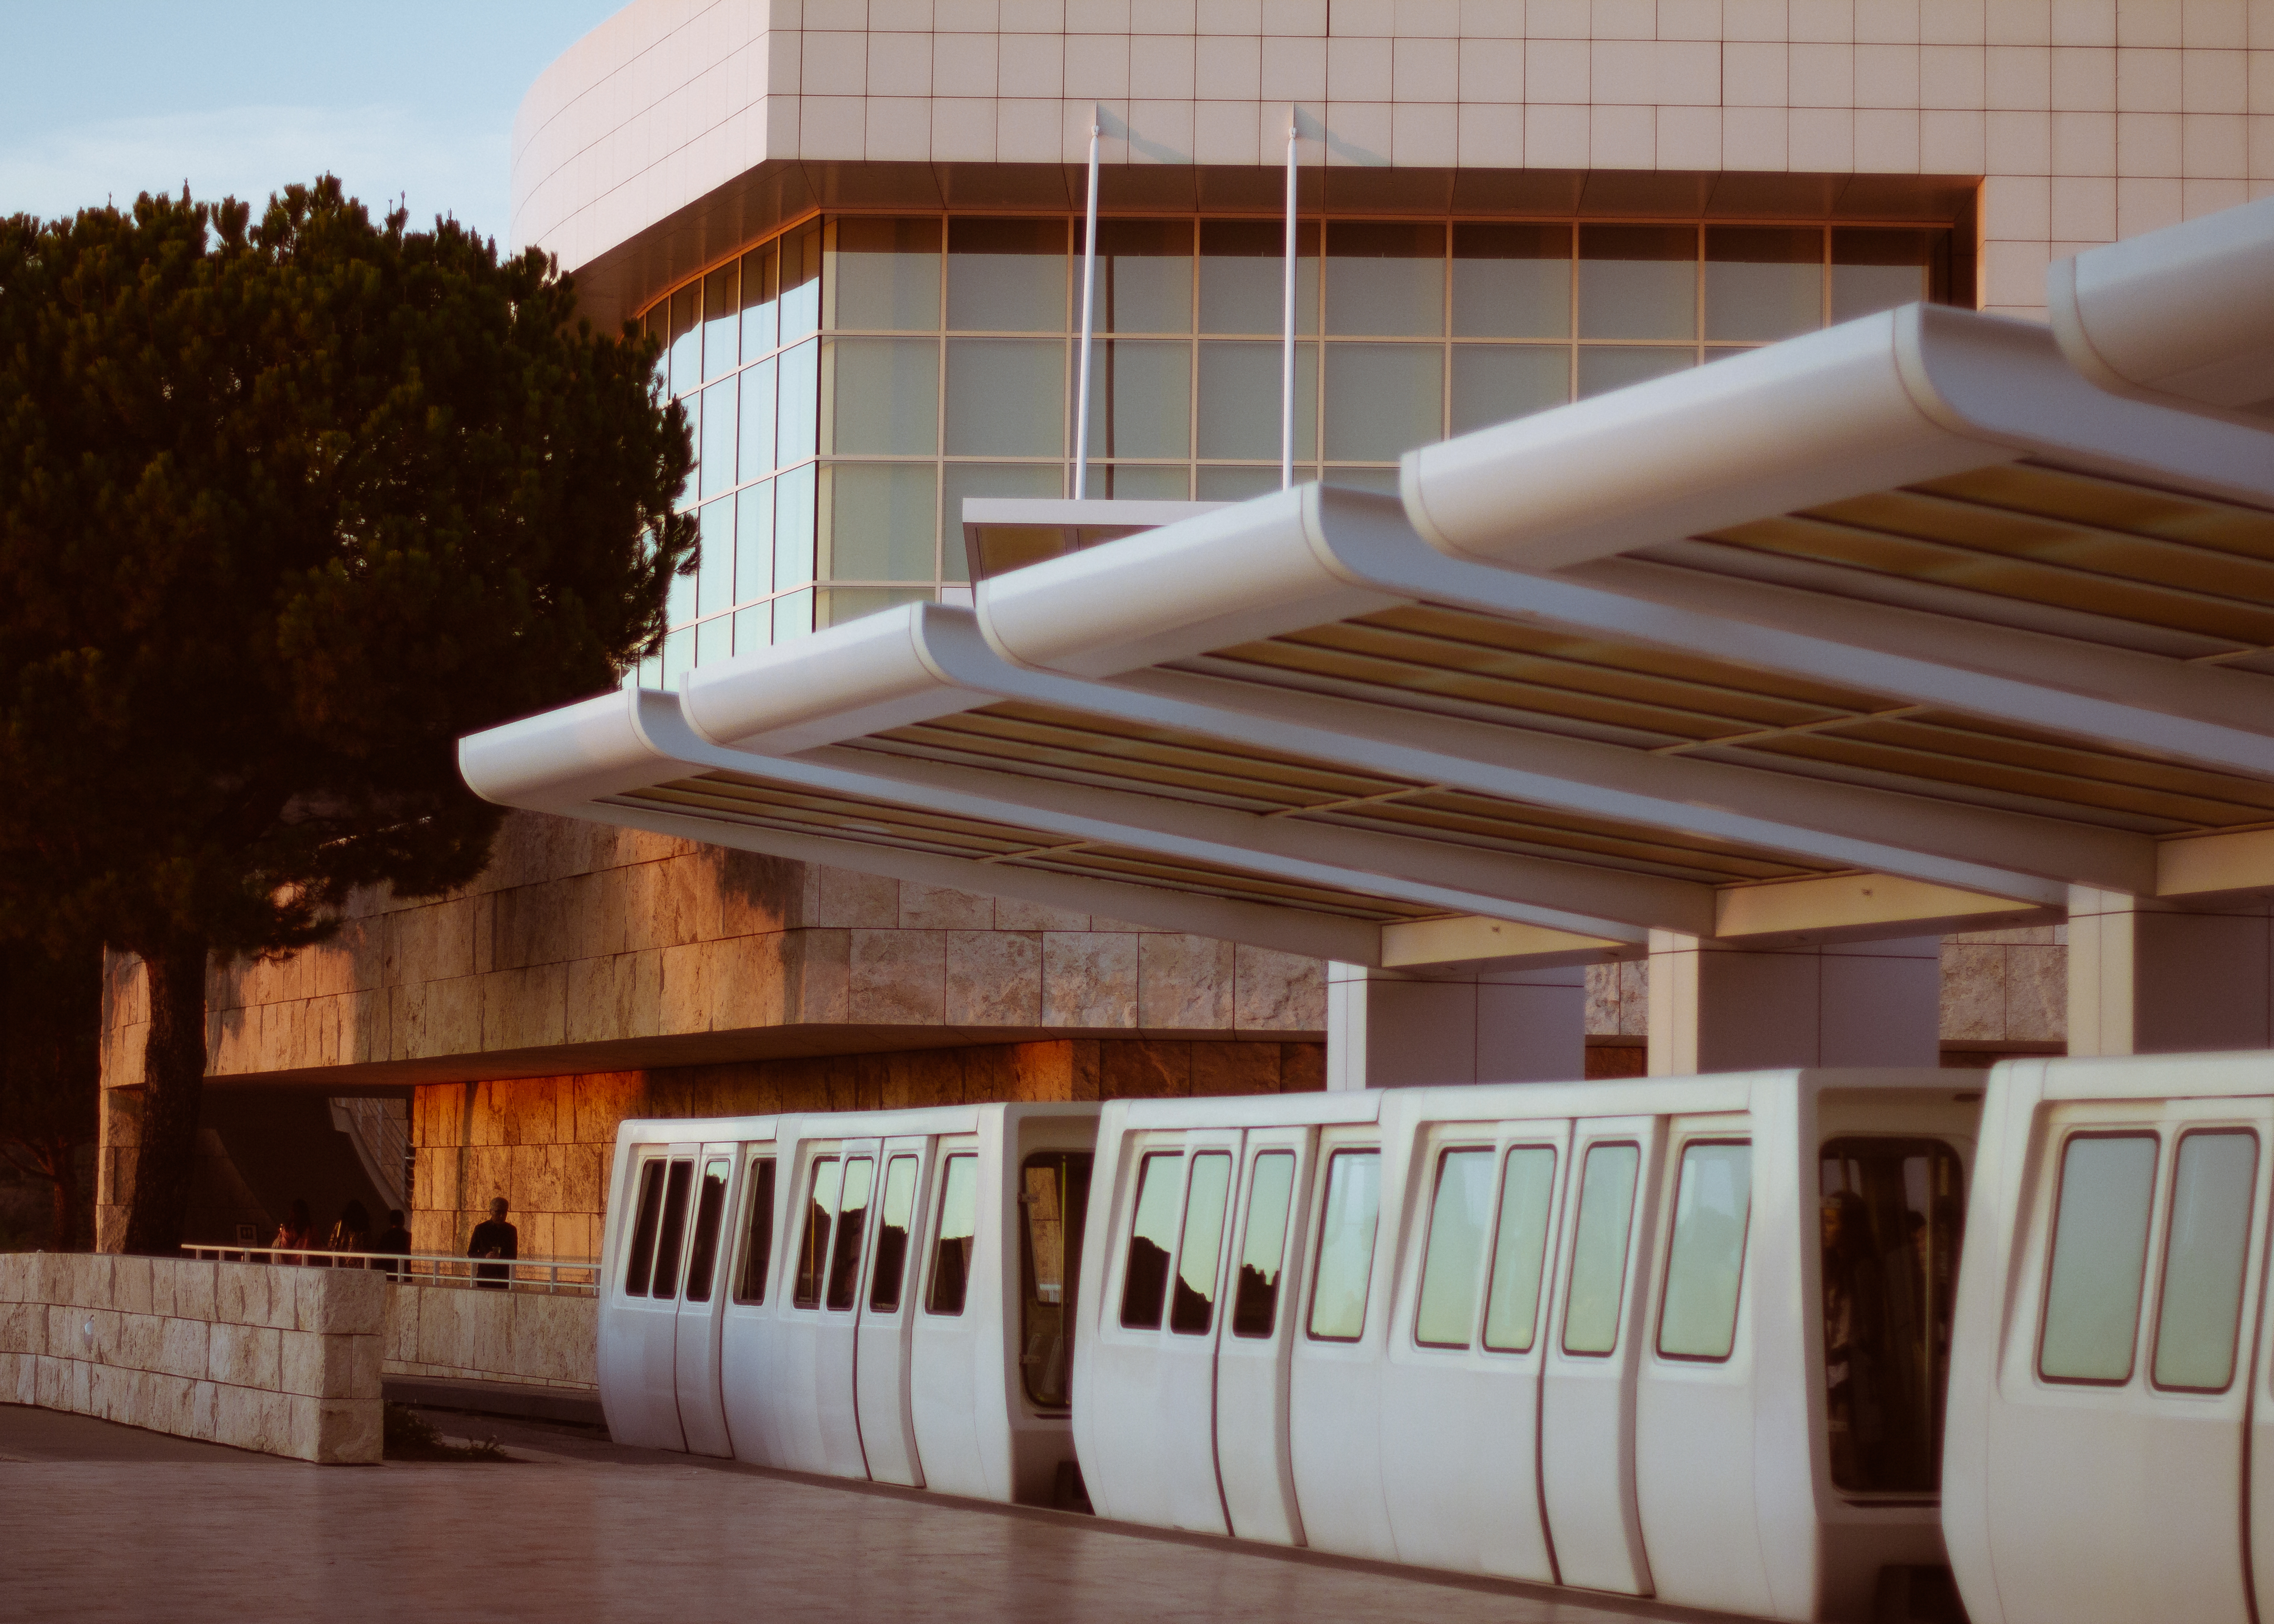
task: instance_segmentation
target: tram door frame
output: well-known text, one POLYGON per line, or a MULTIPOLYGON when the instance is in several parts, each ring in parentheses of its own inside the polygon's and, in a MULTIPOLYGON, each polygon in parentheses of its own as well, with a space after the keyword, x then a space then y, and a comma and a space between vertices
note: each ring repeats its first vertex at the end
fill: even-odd
MULTIPOLYGON (((612 1432, 640 1446, 684 1451, 686 1440, 678 1402, 676 1347, 680 1289, 690 1223, 683 1221, 673 1267, 673 1291, 659 1302, 651 1292, 657 1256, 650 1259, 648 1292, 636 1295, 625 1289, 626 1271, 637 1235, 642 1183, 648 1165, 659 1166, 659 1226, 668 1209, 671 1166, 677 1161, 689 1163, 689 1218, 703 1147, 698 1141, 633 1143, 626 1159, 625 1222, 616 1243, 621 1250, 614 1279, 614 1300, 608 1305, 610 1323, 603 1333, 610 1367, 628 1361, 633 1376, 627 1396, 636 1413, 610 1417, 612 1432)), ((612 1368, 603 1391, 624 1394, 626 1385, 612 1368)), ((659 1254, 663 1237, 659 1231, 651 1244, 659 1254)))
POLYGON ((677 1410, 687 1453, 731 1459, 734 1452, 725 1410, 721 1356, 725 1304, 731 1298, 731 1274, 736 1240, 734 1231, 747 1154, 743 1141, 704 1142, 695 1156, 674 1327, 674 1372, 677 1410), (690 1299, 689 1276, 701 1237, 704 1184, 714 1163, 725 1164, 725 1186, 712 1220, 711 1274, 704 1300, 690 1299))
POLYGON ((1301 1318, 1317 1130, 1306 1124, 1246 1128, 1224 1251, 1224 1285, 1219 1295, 1214 1425, 1218 1480, 1232 1534, 1241 1538, 1299 1547, 1306 1541, 1293 1471, 1290 1431, 1290 1378, 1296 1327, 1301 1318), (1259 1161, 1274 1153, 1293 1155, 1270 1331, 1261 1338, 1235 1335, 1231 1316, 1237 1312, 1240 1267, 1246 1258, 1259 1161))
POLYGON ((1636 1492, 1636 1415, 1642 1349, 1650 1338, 1650 1304, 1655 1301, 1654 1241, 1666 1132, 1666 1120, 1654 1115, 1578 1117, 1572 1124, 1569 1170, 1562 1180, 1555 1288, 1547 1332, 1540 1430, 1542 1497, 1562 1583, 1644 1597, 1654 1594, 1636 1492), (1570 1314, 1577 1249, 1586 1240, 1578 1225, 1587 1185, 1588 1160, 1598 1146, 1637 1147, 1634 1191, 1628 1214, 1623 1274, 1615 1340, 1607 1354, 1572 1350, 1570 1314))
POLYGON ((915 1312, 929 1233, 925 1222, 932 1192, 932 1135, 885 1136, 879 1148, 854 1311, 853 1383, 855 1425, 868 1476, 876 1481, 917 1488, 926 1486, 915 1423, 912 1369, 915 1312), (896 1307, 882 1312, 874 1305, 876 1255, 882 1232, 894 1161, 912 1159, 915 1165, 896 1307))

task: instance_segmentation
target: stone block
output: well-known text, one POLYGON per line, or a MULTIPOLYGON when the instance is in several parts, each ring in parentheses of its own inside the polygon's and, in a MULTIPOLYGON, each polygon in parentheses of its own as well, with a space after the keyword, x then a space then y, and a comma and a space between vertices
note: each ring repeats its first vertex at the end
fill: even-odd
POLYGON ((2000 946, 1960 944, 1946 942, 1941 948, 1939 1033, 1944 1039, 2003 1040, 2006 1036, 2007 948, 2000 946))
POLYGON ((1044 934, 1042 1024, 1055 1028, 1128 1030, 1137 1025, 1140 986, 1140 937, 1127 933, 1048 933, 1044 934))
POLYGON ((1038 1026, 1042 1018, 1042 937, 1041 934, 970 929, 948 931, 945 941, 944 1017, 949 1026, 1038 1026))
POLYGON ((36 1387, 35 1384, 36 1359, 34 1356, 12 1352, 0 1352, 0 1402, 28 1405, 36 1402, 36 1387))
POLYGON ((1280 1087, 1280 1055, 1277 1044, 1224 1041, 1192 1043, 1190 1050, 1191 1092, 1194 1095, 1228 1095, 1277 1093, 1280 1087))
POLYGON ((1089 915, 1032 902, 1000 897, 994 899, 994 927, 998 929, 1067 933, 1087 931, 1089 928, 1089 915))
POLYGON ((367 1342, 375 1347, 379 1338, 296 1331, 282 1333, 281 1357, 282 1387, 286 1393, 318 1398, 343 1398, 358 1396, 355 1383, 357 1343, 367 1342))
POLYGON ((1191 1044, 1187 1041, 1127 1040, 1100 1043, 1100 1096, 1107 1099, 1178 1096, 1191 1093, 1191 1044))
POLYGON ((472 1293, 463 1289, 442 1287, 419 1287, 418 1331, 414 1360, 420 1364, 461 1369, 467 1368, 471 1339, 467 1324, 466 1304, 472 1293))
POLYGON ((382 1327, 385 1310, 385 1275, 365 1269, 299 1270, 300 1278, 296 1282, 296 1312, 292 1328, 327 1334, 379 1335, 382 1327))
POLYGON ((1324 967, 1321 961, 1256 947, 1236 944, 1234 951, 1233 1025, 1239 1031, 1322 1031, 1325 1024, 1324 967))
POLYGON ((33 1257, 44 1254, 7 1252, 0 1254, 0 1304, 17 1304, 32 1300, 30 1289, 32 1270, 30 1265, 33 1257))
POLYGON ((263 1325, 268 1323, 272 1282, 282 1271, 275 1265, 222 1261, 215 1264, 215 1289, 212 1320, 232 1325, 263 1325))
POLYGON ((515 1293, 505 1291, 470 1290, 460 1294, 471 1300, 463 1312, 462 1323, 468 1335, 464 1343, 469 1369, 479 1372, 502 1375, 514 1369, 513 1312, 515 1293))
POLYGON ((46 1352, 48 1312, 46 1304, 18 1301, 0 1303, 0 1353, 11 1356, 34 1356, 46 1352))
POLYGON ((176 1283, 178 1277, 179 1259, 145 1259, 150 1265, 150 1294, 147 1312, 162 1318, 174 1316, 176 1311, 176 1283))
POLYGON ((37 1358, 34 1381, 34 1402, 41 1408, 69 1410, 72 1407, 71 1374, 77 1362, 59 1357, 42 1356, 37 1358))
POLYGON ((2009 958, 2007 967, 2007 1038, 2017 1041, 2060 1041, 2067 1040, 2067 949, 2065 945, 2015 945, 2005 950, 2009 958))
POLYGON ((275 1452, 267 1432, 269 1416, 263 1400, 267 1395, 249 1387, 217 1383, 213 1388, 213 1440, 236 1447, 275 1452))
POLYGON ((945 934, 941 932, 889 929, 857 929, 851 932, 850 954, 849 1019, 884 1025, 938 1025, 943 1021, 945 966, 945 934))
POLYGON ((162 1368, 163 1332, 169 1321, 154 1314, 142 1312, 120 1315, 117 1343, 111 1356, 115 1362, 139 1371, 154 1371, 162 1368))
POLYGON ((837 928, 894 928, 900 923, 900 882, 889 878, 825 867, 819 868, 818 910, 812 921, 819 926, 837 928))
POLYGON ((162 1321, 159 1345, 154 1368, 169 1375, 191 1379, 204 1378, 210 1369, 209 1357, 210 1327, 205 1321, 176 1317, 162 1321))
POLYGON ((312 1422, 302 1423, 310 1429, 305 1433, 310 1447, 302 1457, 321 1463, 375 1463, 382 1459, 383 1410, 378 1396, 364 1398, 328 1399, 313 1402, 312 1422))
POLYGON ((192 1384, 189 1403, 189 1436, 206 1440, 215 1440, 218 1436, 218 1385, 209 1380, 200 1380, 192 1384))
POLYGON ((190 1259, 173 1262, 169 1271, 173 1279, 174 1299, 171 1312, 178 1318, 207 1321, 216 1319, 216 1282, 221 1264, 212 1259, 190 1259))
POLYGON ((991 898, 952 889, 904 881, 900 884, 900 906, 897 922, 902 929, 984 931, 995 926, 995 908, 991 898))
POLYGON ((516 1293, 514 1302, 511 1358, 505 1372, 517 1379, 597 1387, 597 1298, 516 1293))
POLYGON ((1231 1025, 1233 944, 1211 938, 1181 934, 1150 934, 1141 937, 1139 975, 1139 1026, 1148 1030, 1219 1030, 1231 1025))
POLYGON ((354 1336, 342 1339, 349 1344, 348 1372, 349 1384, 345 1397, 367 1399, 380 1395, 381 1391, 382 1347, 383 1338, 380 1336, 354 1336))
POLYGON ((282 1381, 281 1350, 284 1331, 267 1327, 217 1323, 211 1327, 208 1342, 207 1376, 233 1388, 277 1390, 282 1381))

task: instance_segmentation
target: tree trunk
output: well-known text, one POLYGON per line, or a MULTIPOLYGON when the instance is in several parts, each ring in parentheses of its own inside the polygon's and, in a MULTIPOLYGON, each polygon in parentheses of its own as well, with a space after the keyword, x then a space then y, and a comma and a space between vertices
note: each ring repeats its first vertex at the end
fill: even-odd
POLYGON ((144 1106, 124 1250, 131 1254, 169 1255, 178 1251, 190 1197, 206 1056, 205 985, 208 948, 201 938, 177 938, 143 951, 151 1015, 145 1051, 144 1106))

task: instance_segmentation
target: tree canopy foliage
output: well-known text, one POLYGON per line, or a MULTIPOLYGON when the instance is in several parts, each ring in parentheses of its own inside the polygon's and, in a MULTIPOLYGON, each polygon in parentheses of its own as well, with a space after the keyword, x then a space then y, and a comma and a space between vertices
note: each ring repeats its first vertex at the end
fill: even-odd
POLYGON ((468 882, 481 869, 501 813, 465 790, 453 748, 461 733, 601 688, 660 638, 666 584, 692 555, 692 522, 671 510, 691 462, 683 415, 652 395, 653 341, 598 332, 576 315, 574 286, 535 251, 510 259, 451 222, 414 233, 399 211, 377 223, 328 177, 276 196, 256 222, 246 205, 151 197, 48 222, 21 215, 0 223, 0 930, 38 936, 59 951, 89 935, 145 959, 152 1000, 140 1159, 128 1245, 158 1251, 178 1242, 206 1044, 203 1002, 207 955, 276 952, 322 940, 352 889, 380 883, 420 896, 468 882))

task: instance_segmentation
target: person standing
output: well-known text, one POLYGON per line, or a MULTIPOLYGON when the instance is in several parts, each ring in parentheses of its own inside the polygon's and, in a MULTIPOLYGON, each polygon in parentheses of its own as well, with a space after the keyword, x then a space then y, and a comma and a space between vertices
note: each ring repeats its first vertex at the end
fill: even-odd
POLYGON ((270 1262, 301 1266, 307 1262, 304 1250, 312 1246, 315 1239, 309 1206, 305 1198, 295 1198, 290 1203, 286 1219, 280 1226, 271 1244, 270 1262))
MULTIPOLYGON (((345 1204, 327 1240, 327 1249, 335 1252, 362 1252, 369 1250, 368 1233, 370 1226, 367 1211, 358 1199, 351 1199, 345 1204)), ((358 1267, 364 1265, 335 1259, 339 1267, 358 1267)))
POLYGON ((372 1249, 385 1259, 384 1266, 390 1279, 405 1278, 409 1272, 402 1259, 411 1251, 411 1240, 404 1222, 404 1214, 401 1209, 390 1209, 387 1215, 388 1227, 380 1233, 372 1249))
MULTIPOLYGON (((496 1197, 489 1203, 490 1219, 474 1229, 467 1253, 470 1258, 512 1260, 517 1257, 517 1229, 505 1219, 509 1206, 503 1197, 496 1197)), ((475 1270, 476 1285, 480 1289, 507 1289, 513 1272, 509 1267, 494 1265, 478 1265, 475 1270)))

